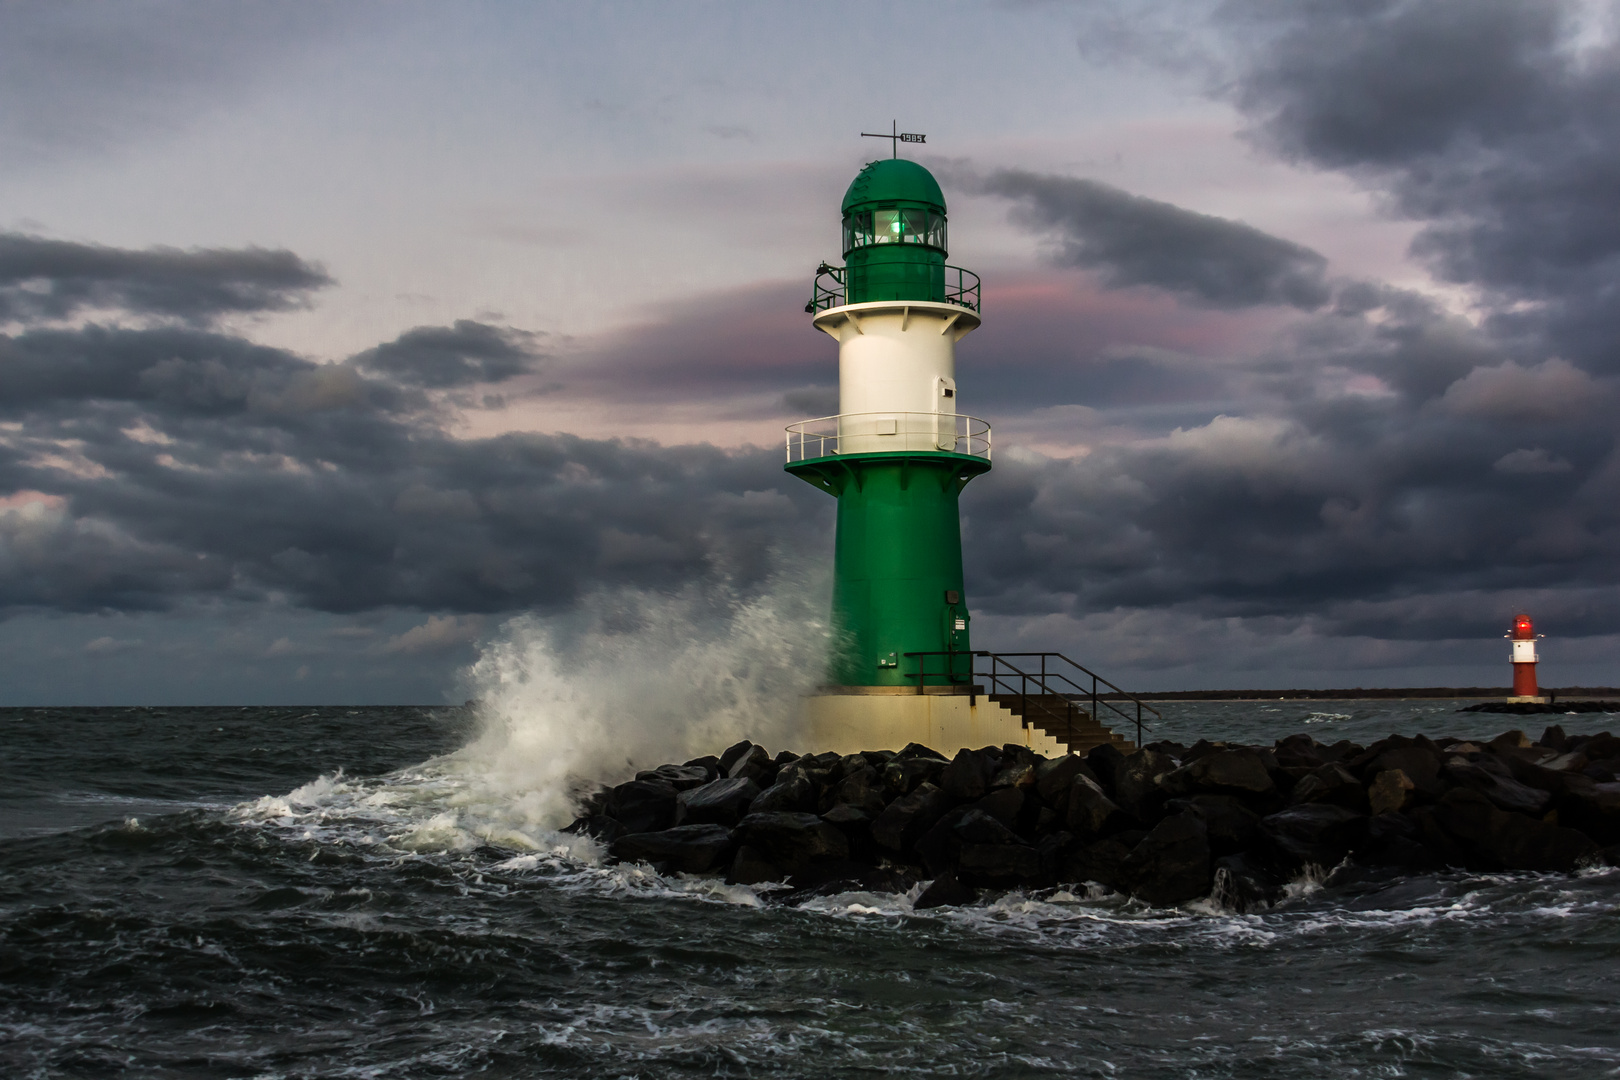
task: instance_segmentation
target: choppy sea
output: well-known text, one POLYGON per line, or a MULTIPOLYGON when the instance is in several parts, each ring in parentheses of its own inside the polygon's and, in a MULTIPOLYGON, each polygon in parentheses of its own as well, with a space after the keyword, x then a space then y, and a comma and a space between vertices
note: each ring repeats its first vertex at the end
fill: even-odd
MULTIPOLYGON (((1303 879, 1276 909, 1244 916, 1204 903, 1159 910, 1077 889, 1000 897, 978 907, 913 912, 909 895, 854 893, 787 907, 762 891, 603 865, 589 843, 553 832, 556 797, 502 779, 471 714, 457 709, 0 709, 0 1077, 593 1077, 1603 1077, 1620 1073, 1620 872, 1426 876, 1382 887, 1334 889, 1303 879)), ((1156 736, 1261 742, 1302 730, 1325 742, 1399 732, 1488 736, 1531 719, 1457 713, 1458 702, 1274 702, 1171 703, 1156 736)), ((1620 716, 1559 717, 1568 732, 1620 729, 1620 716)))

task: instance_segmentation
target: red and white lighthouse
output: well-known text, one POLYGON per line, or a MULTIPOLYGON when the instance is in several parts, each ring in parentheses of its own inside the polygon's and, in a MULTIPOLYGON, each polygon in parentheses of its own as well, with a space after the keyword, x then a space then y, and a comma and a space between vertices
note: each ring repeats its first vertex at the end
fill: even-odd
POLYGON ((1520 613, 1515 618, 1512 632, 1506 636, 1510 641, 1513 672, 1512 695, 1507 699, 1511 703, 1545 703, 1546 698, 1539 695, 1537 682, 1536 667, 1538 659, 1536 643, 1539 636, 1534 633, 1532 620, 1528 615, 1520 613))

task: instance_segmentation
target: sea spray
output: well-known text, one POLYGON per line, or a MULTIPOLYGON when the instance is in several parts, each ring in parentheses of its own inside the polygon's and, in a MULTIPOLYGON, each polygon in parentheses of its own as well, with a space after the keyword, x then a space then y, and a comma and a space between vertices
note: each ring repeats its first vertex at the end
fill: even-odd
POLYGON ((639 768, 711 753, 745 737, 776 748, 795 747, 799 698, 823 679, 827 647, 826 582, 802 574, 778 573, 763 588, 744 592, 728 584, 693 585, 671 594, 625 589, 601 591, 562 616, 525 615, 508 621, 467 673, 467 683, 479 705, 479 735, 444 763, 488 796, 498 793, 509 801, 510 813, 535 825, 554 829, 569 820, 579 785, 622 780, 639 768))

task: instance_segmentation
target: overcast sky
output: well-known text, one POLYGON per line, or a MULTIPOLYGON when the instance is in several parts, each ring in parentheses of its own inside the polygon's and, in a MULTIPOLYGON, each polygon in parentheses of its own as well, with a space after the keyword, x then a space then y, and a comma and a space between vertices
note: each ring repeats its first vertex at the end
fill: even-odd
POLYGON ((434 702, 464 693, 459 673, 524 613, 565 621, 628 596, 747 597, 826 574, 833 501, 780 471, 781 426, 835 407, 836 349, 802 314, 814 266, 838 255, 838 200, 890 121, 928 136, 913 155, 937 173, 950 203, 952 260, 983 276, 985 325, 959 347, 961 406, 995 426, 996 468, 963 495, 968 590, 978 647, 1063 649, 1132 688, 1505 684, 1507 621, 1527 609, 1545 632, 1543 684, 1617 684, 1620 637, 1620 57, 1615 3, 1537 0, 717 4, 0 2, 0 703, 434 702))

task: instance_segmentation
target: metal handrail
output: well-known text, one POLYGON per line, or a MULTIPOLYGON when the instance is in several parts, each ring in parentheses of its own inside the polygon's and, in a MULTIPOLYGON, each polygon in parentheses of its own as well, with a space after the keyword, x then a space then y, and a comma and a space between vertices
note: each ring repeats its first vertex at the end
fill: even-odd
POLYGON ((1024 714, 1028 715, 1031 682, 1037 687, 1040 697, 1063 697, 1072 707, 1075 697, 1090 698, 1092 718, 1096 718, 1099 705, 1106 707, 1127 722, 1136 724, 1136 746, 1142 746, 1142 732, 1152 728, 1143 722, 1142 713, 1144 708, 1162 722, 1163 715, 1152 706, 1063 654, 1055 652, 1023 652, 1003 653, 975 650, 969 653, 954 651, 908 652, 903 656, 919 658, 918 671, 905 673, 905 677, 918 679, 918 693, 922 694, 926 678, 933 676, 945 677, 953 684, 986 678, 994 693, 1007 686, 1006 693, 1019 695, 1024 714), (957 677, 952 660, 948 658, 945 671, 929 672, 927 658, 934 656, 957 658, 964 656, 990 658, 989 671, 975 671, 972 662, 966 681, 957 677), (1108 687, 1119 697, 1128 699, 1136 705, 1134 717, 1098 695, 1098 684, 1108 687), (1061 670, 1048 670, 1049 657, 1064 662, 1091 679, 1090 691, 1061 670), (1039 657, 1040 671, 1025 671, 1010 661, 1010 657, 1039 657), (1053 680, 1068 685, 1073 692, 1052 686, 1053 680), (1014 680, 1018 680, 1018 691, 1010 689, 1014 680))
POLYGON ((885 452, 948 452, 992 460, 992 435, 990 425, 982 419, 961 414, 913 412, 869 412, 841 414, 803 421, 787 426, 785 436, 787 463, 848 453, 885 452))
MULTIPOLYGON (((846 304, 847 292, 846 279, 847 267, 835 267, 823 262, 818 268, 813 284, 812 299, 805 306, 806 313, 815 314, 846 304)), ((963 268, 946 264, 943 302, 954 304, 975 312, 981 311, 981 283, 978 275, 963 268)))

